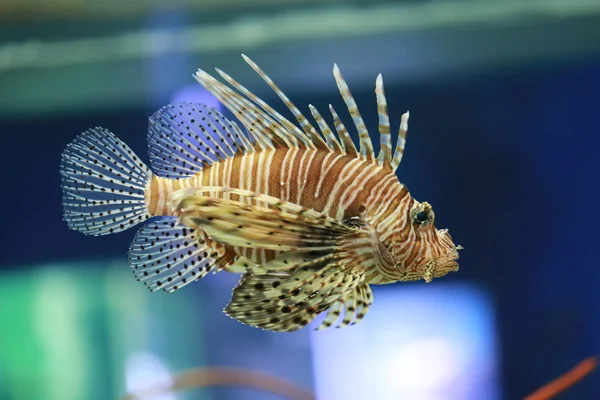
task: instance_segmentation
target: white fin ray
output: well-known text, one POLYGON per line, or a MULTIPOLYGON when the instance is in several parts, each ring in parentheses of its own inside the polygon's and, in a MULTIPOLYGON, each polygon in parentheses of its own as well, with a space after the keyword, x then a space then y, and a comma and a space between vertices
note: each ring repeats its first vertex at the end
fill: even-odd
POLYGON ((268 330, 282 332, 289 332, 298 330, 310 323, 314 318, 353 291, 355 286, 360 284, 363 277, 360 261, 349 256, 342 250, 332 253, 320 251, 283 253, 280 257, 285 257, 285 268, 281 268, 282 263, 274 268, 269 268, 271 261, 264 266, 265 271, 257 272, 251 270, 244 275, 234 291, 231 301, 225 310, 228 315, 246 324, 268 330))
POLYGON ((364 318, 368 311, 370 306, 373 302, 373 296, 372 291, 370 285, 366 284, 363 284, 357 287, 357 304, 356 317, 352 324, 356 324, 360 322, 364 318))
POLYGON ((243 98, 228 87, 204 71, 198 70, 194 77, 203 87, 209 91, 223 103, 236 117, 246 128, 249 136, 255 140, 254 147, 258 146, 258 149, 274 149, 273 139, 265 132, 253 128, 253 119, 251 118, 252 112, 248 113, 248 108, 242 104, 243 98))
POLYGON ((289 148, 296 147, 300 147, 299 139, 305 147, 308 140, 304 133, 261 99, 238 82, 220 69, 216 68, 216 71, 231 85, 243 94, 248 97, 250 101, 256 104, 256 114, 261 118, 268 122, 268 126, 284 141, 289 148))
POLYGON ((334 65, 333 73, 339 90, 353 120, 358 132, 360 144, 360 155, 368 161, 374 161, 374 154, 371 140, 365 124, 361 116, 357 106, 347 84, 344 79, 336 63, 334 65))
POLYGON ((406 137, 408 128, 409 112, 407 111, 402 115, 399 129, 399 133, 395 150, 391 165, 393 171, 396 171, 402 159, 405 147, 406 141, 406 137))
MULTIPOLYGON (((295 147, 304 147, 314 149, 323 149, 362 158, 392 172, 396 170, 402 158, 407 132, 408 112, 402 116, 397 143, 392 155, 389 117, 381 74, 378 75, 376 82, 376 94, 379 123, 380 145, 379 155, 375 156, 372 141, 352 94, 336 63, 333 72, 338 88, 355 125, 359 136, 359 145, 358 149, 340 118, 331 105, 329 105, 337 137, 322 116, 314 106, 309 105, 310 111, 318 126, 319 132, 263 70, 249 58, 242 54, 243 58, 254 70, 273 90, 293 114, 301 129, 284 117, 261 99, 226 73, 217 68, 217 72, 235 91, 203 70, 198 70, 194 76, 197 81, 216 96, 229 110, 233 112, 248 131, 248 135, 255 140, 253 147, 260 149, 274 148, 278 146, 295 147)), ((240 132, 239 126, 233 125, 231 131, 240 132)))
POLYGON ((329 108, 331 113, 334 121, 334 125, 340 139, 341 146, 343 149, 344 153, 357 158, 359 154, 352 139, 345 126, 331 104, 330 103, 329 108))
POLYGON ((233 262, 233 258, 228 258, 224 246, 207 238, 204 232, 178 224, 174 216, 152 221, 138 231, 131 244, 129 252, 129 263, 137 280, 141 281, 152 291, 162 289, 166 292, 173 292, 192 282, 200 279, 212 271, 226 267, 233 262))
POLYGON ((309 108, 323 135, 325 137, 328 148, 332 151, 336 152, 343 153, 344 151, 341 145, 338 141, 335 135, 327 123, 317 109, 313 105, 309 104, 309 108))
POLYGON ((85 234, 97 236, 120 232, 146 220, 150 217, 145 204, 145 191, 152 175, 151 171, 145 166, 129 147, 108 130, 97 127, 86 131, 69 144, 62 154, 60 167, 62 194, 63 216, 69 227, 85 234))
POLYGON ((283 251, 278 257, 255 268, 248 267, 225 311, 228 315, 246 324, 274 331, 293 331, 299 329, 307 324, 337 301, 342 301, 346 308, 342 325, 348 325, 354 317, 357 303, 356 287, 363 283, 365 270, 375 255, 373 228, 368 225, 361 227, 351 226, 314 210, 270 196, 246 190, 231 188, 205 187, 198 189, 183 189, 174 193, 170 200, 181 224, 204 231, 212 238, 226 245, 283 251), (237 195, 240 200, 225 199, 225 194, 237 195))
POLYGON ((332 306, 328 310, 325 318, 322 322, 315 330, 323 330, 335 325, 339 318, 343 309, 343 301, 337 300, 339 301, 334 302, 332 306))
POLYGON ((356 288, 355 288, 345 296, 343 300, 344 304, 344 312, 341 323, 336 328, 341 328, 345 327, 349 325, 353 322, 355 315, 357 303, 356 292, 356 288))
POLYGON ((387 103, 384 90, 382 75, 379 74, 376 80, 376 87, 375 91, 377 100, 377 104, 379 124, 380 144, 380 151, 377 159, 380 166, 381 166, 387 169, 391 169, 392 154, 391 143, 390 125, 387 107, 387 103))
POLYGON ((219 91, 225 104, 237 117, 248 131, 262 141, 269 148, 274 148, 281 144, 291 148, 295 144, 289 142, 289 135, 283 127, 266 114, 250 100, 241 95, 211 76, 205 79, 210 80, 212 87, 219 91))
POLYGON ((316 148, 327 148, 326 144, 309 121, 299 110, 283 92, 252 60, 243 54, 242 57, 273 90, 284 103, 296 118, 296 119, 306 134, 311 140, 312 146, 316 148))
POLYGON ((235 246, 287 251, 305 247, 334 250, 339 243, 337 235, 345 235, 362 234, 355 228, 349 227, 337 220, 317 211, 267 195, 240 189, 219 187, 205 187, 196 189, 182 189, 172 194, 170 200, 172 208, 178 214, 182 224, 202 229, 210 236, 222 243, 235 246), (218 193, 240 196, 251 203, 215 197, 218 193))
POLYGON ((344 296, 335 302, 328 311, 326 316, 322 323, 315 330, 323 330, 331 327, 342 328, 349 325, 353 325, 361 321, 367 313, 372 301, 373 296, 369 285, 364 282, 359 285, 355 286, 352 291, 346 291, 344 296), (341 319, 339 317, 343 315, 341 319), (342 315, 342 310, 344 311, 342 315))
POLYGON ((250 154, 255 152, 255 148, 246 135, 237 124, 233 124, 232 127, 236 137, 239 137, 242 144, 244 148, 244 150, 246 154, 250 154))
POLYGON ((240 151, 246 151, 242 140, 237 133, 232 132, 233 122, 229 121, 217 110, 202 104, 187 102, 180 102, 167 105, 155 112, 149 119, 149 131, 148 138, 150 159, 152 168, 162 177, 178 179, 192 176, 205 166, 233 156, 240 151))

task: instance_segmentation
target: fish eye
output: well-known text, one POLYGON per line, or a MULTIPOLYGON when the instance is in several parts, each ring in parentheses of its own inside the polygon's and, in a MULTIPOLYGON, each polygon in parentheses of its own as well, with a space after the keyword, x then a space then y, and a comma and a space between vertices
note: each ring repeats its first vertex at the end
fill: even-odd
POLYGON ((428 202, 424 201, 423 203, 416 205, 416 209, 412 211, 413 225, 420 228, 424 228, 430 225, 433 221, 434 215, 433 210, 428 202))
POLYGON ((433 211, 428 203, 424 202, 415 212, 413 215, 413 224, 423 229, 433 222, 434 215, 433 211))
POLYGON ((416 214, 416 220, 420 222, 424 222, 428 220, 429 216, 429 214, 425 211, 421 211, 416 214))

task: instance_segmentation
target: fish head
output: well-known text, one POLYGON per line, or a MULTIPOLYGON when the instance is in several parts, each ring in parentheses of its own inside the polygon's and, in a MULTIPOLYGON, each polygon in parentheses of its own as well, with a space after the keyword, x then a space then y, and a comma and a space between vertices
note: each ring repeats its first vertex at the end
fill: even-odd
POLYGON ((391 247, 396 264, 395 269, 399 281, 424 280, 428 282, 459 269, 458 258, 462 246, 456 245, 447 229, 436 229, 435 224, 435 213, 429 203, 414 201, 409 209, 402 213, 403 217, 391 236, 393 242, 391 247))

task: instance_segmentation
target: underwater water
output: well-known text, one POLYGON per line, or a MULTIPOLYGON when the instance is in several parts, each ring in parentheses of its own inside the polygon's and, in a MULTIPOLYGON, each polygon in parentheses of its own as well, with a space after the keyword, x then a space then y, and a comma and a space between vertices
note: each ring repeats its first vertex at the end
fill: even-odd
MULTIPOLYGON (((567 22, 548 21, 532 37, 519 36, 524 43, 520 54, 503 61, 490 54, 489 65, 459 63, 442 70, 441 60, 424 58, 422 69, 387 50, 382 41, 399 38, 412 55, 419 54, 418 35, 426 35, 424 52, 440 48, 454 49, 457 59, 469 60, 475 53, 434 28, 391 33, 383 39, 358 32, 353 40, 338 37, 289 39, 272 33, 272 42, 248 44, 260 34, 249 28, 229 37, 222 30, 212 33, 233 47, 220 53, 205 43, 170 51, 176 42, 157 36, 147 46, 155 51, 138 58, 106 50, 104 61, 83 60, 32 67, 22 55, 0 65, 0 91, 15 90, 15 95, 0 97, 0 128, 4 141, 3 237, 0 264, 0 400, 47 399, 110 399, 157 384, 170 385, 183 371, 201 367, 234 367, 271 374, 312 392, 319 399, 493 400, 522 398, 585 358, 597 354, 600 345, 599 292, 600 271, 596 264, 600 164, 597 120, 600 88, 600 48, 590 48, 578 55, 558 53, 562 38, 555 41, 556 53, 535 56, 534 45, 567 22), (222 272, 170 294, 150 292, 133 277, 126 256, 137 227, 117 234, 91 238, 69 229, 62 218, 59 166, 62 150, 82 131, 98 125, 111 130, 148 164, 147 137, 149 115, 173 100, 200 101, 227 111, 191 77, 197 68, 219 67, 233 76, 292 121, 293 117, 267 88, 237 54, 248 53, 278 83, 298 108, 308 116, 308 103, 324 111, 333 103, 358 145, 358 136, 330 73, 334 62, 338 62, 378 150, 374 71, 383 71, 393 136, 405 110, 411 112, 406 151, 396 175, 416 199, 433 204, 438 228, 449 228, 455 243, 463 245, 459 270, 427 283, 422 281, 373 286, 374 303, 360 325, 314 332, 312 326, 292 333, 269 332, 244 325, 222 313, 240 276, 222 272), (130 80, 116 79, 124 70, 132 72, 130 80), (33 79, 28 94, 19 81, 33 79), (355 49, 386 55, 374 59, 355 49), (73 95, 87 85, 96 91, 73 95), (288 52, 298 39, 295 59, 288 52), (27 101, 40 97, 35 106, 27 101)), ((245 10, 235 17, 217 8, 203 14, 191 5, 176 12, 158 11, 114 17, 103 15, 87 25, 83 16, 58 16, 51 22, 25 18, 0 29, 0 54, 8 54, 9 44, 36 39, 60 40, 108 33, 118 36, 140 26, 158 30, 244 21, 245 10), (103 17, 112 22, 103 31, 96 26, 103 17), (27 36, 20 27, 30 25, 33 33, 27 36)), ((220 386, 162 394, 155 399, 277 399, 282 397, 243 387, 220 386)), ((302 15, 302 10, 322 10, 323 22, 331 18, 326 5, 286 6, 272 2, 271 7, 246 12, 258 18, 267 15, 302 15)), ((557 399, 599 399, 598 375, 591 375, 557 399)), ((497 26, 466 42, 473 45, 492 43, 512 29, 497 26)), ((594 35, 591 12, 573 40, 594 35)), ((453 27, 466 37, 469 27, 453 27)))

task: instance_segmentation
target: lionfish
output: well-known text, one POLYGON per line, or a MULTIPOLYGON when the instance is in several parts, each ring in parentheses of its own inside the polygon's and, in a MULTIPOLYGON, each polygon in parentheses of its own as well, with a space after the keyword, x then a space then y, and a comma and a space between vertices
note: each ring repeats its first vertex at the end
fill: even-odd
POLYGON ((98 127, 89 129, 75 139, 63 152, 61 166, 64 218, 70 228, 94 236, 118 233, 152 218, 137 232, 129 248, 129 263, 137 280, 144 282, 151 291, 159 289, 171 293, 210 273, 223 270, 243 274, 224 313, 243 323, 270 331, 295 331, 307 325, 321 313, 327 313, 317 329, 348 326, 362 320, 373 301, 370 285, 423 279, 427 282, 458 269, 458 249, 447 230, 434 228, 435 215, 430 203, 416 201, 395 174, 404 152, 409 112, 402 114, 396 146, 392 153, 390 125, 381 74, 377 77, 375 89, 379 119, 380 151, 375 155, 369 133, 340 70, 334 64, 333 75, 358 132, 359 150, 333 107, 329 106, 337 136, 315 107, 308 105, 318 130, 256 64, 243 54, 245 61, 265 80, 296 118, 296 125, 224 72, 215 70, 229 85, 199 69, 193 77, 233 113, 245 130, 208 105, 187 102, 171 103, 150 116, 148 139, 151 170, 128 146, 108 130, 98 127))

